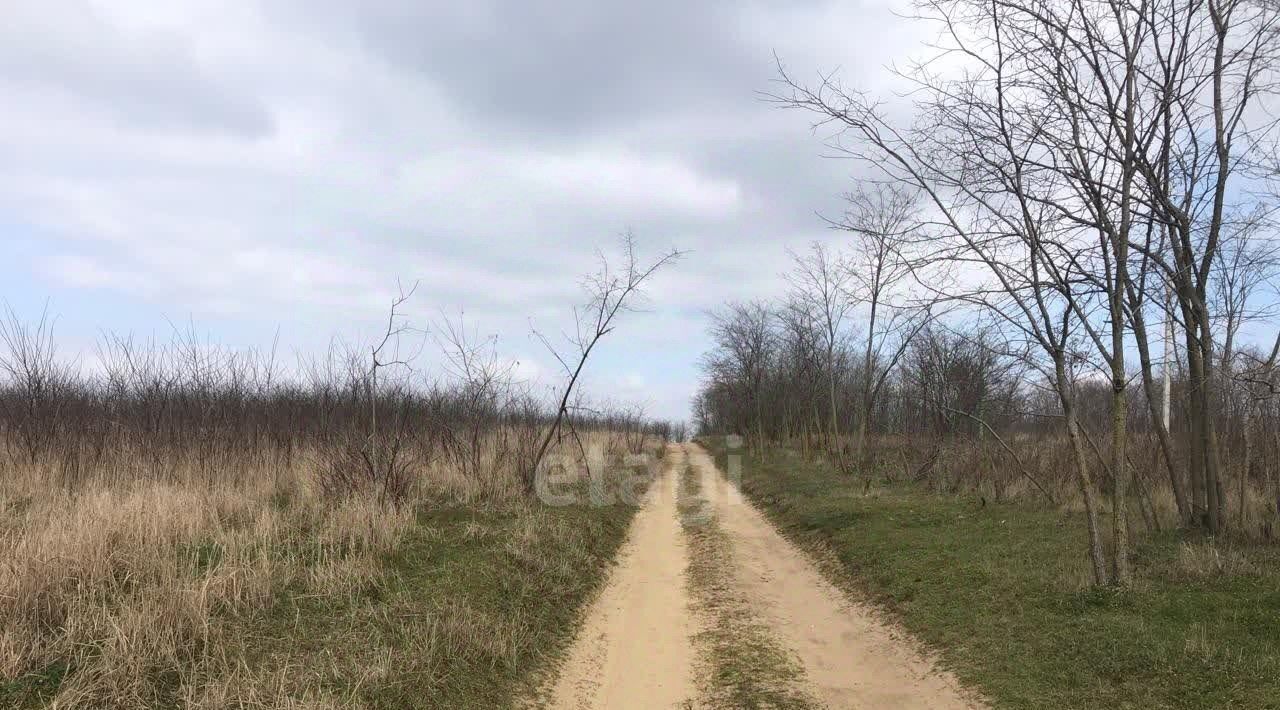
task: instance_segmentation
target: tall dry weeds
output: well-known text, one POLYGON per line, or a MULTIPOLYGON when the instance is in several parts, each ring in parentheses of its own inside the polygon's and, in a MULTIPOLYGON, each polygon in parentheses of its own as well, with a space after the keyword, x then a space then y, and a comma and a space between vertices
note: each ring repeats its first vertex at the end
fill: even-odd
POLYGON ((0 535, 0 678, 11 680, 56 669, 70 671, 58 690, 56 703, 68 707, 108 706, 133 707, 171 702, 178 687, 202 684, 221 675, 210 631, 223 619, 254 614, 271 606, 275 596, 284 592, 325 595, 342 593, 371 557, 392 548, 414 519, 411 510, 384 506, 365 497, 332 502, 319 496, 304 469, 298 468, 292 481, 274 477, 251 478, 238 486, 209 486, 185 482, 143 481, 130 485, 93 484, 73 491, 37 487, 39 476, 20 471, 0 489, 0 505, 6 512, 0 535))

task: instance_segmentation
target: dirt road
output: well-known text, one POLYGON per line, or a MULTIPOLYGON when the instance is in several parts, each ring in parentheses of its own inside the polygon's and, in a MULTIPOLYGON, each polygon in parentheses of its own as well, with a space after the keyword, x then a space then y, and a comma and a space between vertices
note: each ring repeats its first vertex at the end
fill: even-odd
POLYGON ((705 699, 726 695, 710 691, 710 684, 732 682, 734 673, 716 672, 715 665, 725 660, 699 647, 699 631, 719 620, 707 618, 697 610, 716 607, 697 595, 731 593, 778 645, 799 662, 800 677, 792 679, 816 707, 945 710, 982 707, 967 696, 949 674, 937 670, 909 639, 879 618, 875 610, 851 601, 824 579, 809 559, 786 540, 716 469, 709 456, 695 444, 672 445, 662 479, 653 487, 636 518, 609 584, 587 613, 584 625, 554 685, 546 690, 543 705, 557 709, 696 708, 715 704, 705 699), (731 583, 718 589, 692 588, 687 579, 690 551, 676 495, 681 475, 689 466, 718 528, 729 541, 724 573, 731 583))
POLYGON ((675 446, 667 452, 663 477, 652 486, 634 520, 628 538, 619 553, 618 564, 603 592, 588 610, 584 625, 556 682, 550 706, 556 708, 608 708, 617 710, 684 707, 694 698, 693 671, 695 655, 689 638, 695 624, 685 591, 685 572, 688 560, 676 506, 677 471, 684 461, 684 450, 675 446))

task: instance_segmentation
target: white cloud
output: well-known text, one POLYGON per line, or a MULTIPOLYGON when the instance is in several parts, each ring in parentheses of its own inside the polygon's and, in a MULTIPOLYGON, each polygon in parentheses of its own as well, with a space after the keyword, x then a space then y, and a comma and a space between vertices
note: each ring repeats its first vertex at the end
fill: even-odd
POLYGON ((691 355, 677 368, 663 358, 677 341, 687 353, 701 351, 702 311, 726 299, 776 294, 787 247, 829 236, 814 216, 844 187, 845 168, 823 161, 802 117, 780 113, 757 99, 771 76, 771 48, 821 69, 863 57, 878 64, 897 31, 886 31, 887 15, 836 2, 613 5, 564 0, 533 15, 499 2, 440 4, 387 0, 366 3, 118 0, 17 0, 0 30, 0 223, 32 237, 39 246, 8 267, 45 290, 57 309, 126 322, 161 322, 164 316, 218 319, 228 339, 260 337, 262 320, 279 320, 284 338, 323 343, 330 333, 357 333, 378 320, 399 278, 422 282, 412 308, 423 323, 442 308, 465 307, 487 332, 499 332, 522 377, 546 379, 555 365, 528 336, 529 319, 550 333, 570 323, 580 275, 594 268, 596 251, 631 227, 651 253, 675 244, 694 253, 651 285, 648 313, 632 314, 594 383, 604 390, 653 392, 658 414, 680 416, 696 375, 691 355), (573 15, 574 26, 550 21, 573 15))

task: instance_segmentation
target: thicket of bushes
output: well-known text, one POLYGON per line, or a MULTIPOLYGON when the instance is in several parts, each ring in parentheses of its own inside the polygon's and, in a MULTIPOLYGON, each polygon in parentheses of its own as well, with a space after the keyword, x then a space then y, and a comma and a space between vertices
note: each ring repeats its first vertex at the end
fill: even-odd
MULTIPOLYGON (((444 345, 446 359, 468 358, 460 376, 430 380, 426 374, 372 364, 369 355, 354 347, 334 346, 324 358, 300 358, 294 367, 285 367, 274 352, 234 351, 201 340, 193 330, 180 331, 166 344, 105 334, 91 363, 60 359, 50 320, 24 324, 12 312, 0 329, 0 455, 7 470, 35 466, 50 485, 72 490, 91 482, 199 480, 211 484, 234 484, 260 469, 290 471, 303 457, 318 486, 333 497, 365 492, 390 500, 403 500, 415 489, 451 496, 518 496, 530 492, 540 440, 554 423, 556 411, 527 384, 516 381, 493 350, 452 341, 444 345)), ((676 429, 670 423, 645 421, 641 409, 599 410, 579 406, 566 413, 556 440, 572 442, 587 431, 611 432, 609 449, 636 451, 645 436, 670 437, 676 429)))

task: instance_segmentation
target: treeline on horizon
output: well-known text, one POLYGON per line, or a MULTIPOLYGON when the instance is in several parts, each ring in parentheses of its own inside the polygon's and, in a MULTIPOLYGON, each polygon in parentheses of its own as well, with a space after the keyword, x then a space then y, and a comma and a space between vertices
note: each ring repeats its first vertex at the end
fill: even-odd
MULTIPOLYGON (((1009 354, 998 331, 978 325, 971 331, 941 322, 928 324, 911 333, 910 340, 892 342, 894 353, 874 354, 870 371, 863 369, 864 353, 852 336, 838 343, 834 353, 836 418, 830 418, 830 378, 819 331, 795 301, 732 303, 713 314, 713 348, 703 360, 704 383, 693 402, 693 429, 700 433, 737 433, 748 441, 782 444, 816 452, 840 452, 853 459, 864 420, 859 406, 869 385, 873 392, 863 448, 872 461, 890 447, 911 453, 910 464, 923 464, 947 445, 960 488, 994 484, 997 497, 1021 476, 1019 460, 1004 444, 1034 461, 1032 442, 1062 437, 1062 411, 1057 397, 1019 355, 1009 354), (985 440, 991 460, 975 468, 972 459, 954 459, 969 444, 985 440), (739 339, 743 334, 757 338, 753 344, 739 339)), ((1215 413, 1233 472, 1248 464, 1251 486, 1271 489, 1270 507, 1280 516, 1280 489, 1275 480, 1275 457, 1280 454, 1280 397, 1265 396, 1274 388, 1280 390, 1280 368, 1233 377, 1215 413)), ((1154 411, 1135 373, 1130 377, 1127 431, 1152 448, 1141 455, 1143 483, 1163 487, 1160 455, 1155 438, 1162 419, 1162 367, 1157 366, 1154 411)), ((1082 430, 1094 449, 1108 440, 1112 391, 1110 382, 1083 369, 1074 389, 1082 430)), ((1184 447, 1190 435, 1184 368, 1174 364, 1170 372, 1171 439, 1184 447)), ((1069 465, 1038 470, 1037 479, 1069 495, 1076 483, 1069 465)), ((1247 346, 1237 359, 1247 367, 1267 357, 1257 346, 1247 346)), ((906 470, 913 476, 929 473, 909 464, 906 470)), ((860 324, 850 323, 849 335, 857 335, 860 324)))
MULTIPOLYGON (((53 477, 50 483, 73 489, 89 480, 173 480, 184 475, 230 484, 254 470, 247 462, 268 460, 284 469, 312 450, 328 451, 320 482, 340 494, 371 486, 391 497, 402 497, 414 466, 448 463, 470 476, 482 476, 482 460, 499 459, 530 467, 542 436, 556 421, 553 401, 513 375, 513 366, 499 357, 491 341, 468 343, 460 327, 440 343, 444 371, 433 374, 387 364, 376 383, 368 349, 336 342, 323 356, 301 356, 289 367, 272 351, 236 350, 211 344, 192 329, 176 331, 168 343, 109 334, 101 336, 92 367, 58 357, 52 319, 23 322, 11 311, 0 328, 0 448, 6 468, 40 465, 53 477)), ((646 418, 641 406, 589 405, 581 398, 565 417, 565 432, 609 431, 634 437, 671 437, 677 425, 646 418)))
POLYGON ((402 309, 417 287, 404 290, 392 301, 376 339, 365 344, 334 343, 323 356, 298 356, 294 367, 285 366, 276 349, 235 351, 202 339, 193 327, 175 330, 169 343, 105 333, 99 338, 94 367, 60 357, 50 313, 26 321, 9 308, 0 322, 0 465, 13 475, 38 470, 49 485, 73 490, 91 482, 186 481, 228 484, 301 465, 312 470, 317 484, 328 496, 370 494, 390 503, 402 500, 419 484, 459 480, 444 493, 474 496, 531 497, 553 451, 583 464, 591 457, 588 432, 604 433, 610 456, 639 451, 646 439, 683 437, 683 425, 647 418, 642 405, 597 403, 588 398, 579 384, 591 353, 640 294, 645 278, 680 256, 672 251, 647 264, 637 261, 634 239, 628 235, 613 270, 602 258, 601 272, 590 280, 576 336, 559 346, 535 332, 564 369, 562 382, 545 383, 545 391, 516 377, 514 363, 499 356, 494 338, 480 337, 461 320, 443 319, 428 333, 409 324, 402 309), (427 346, 439 350, 439 370, 423 370, 420 355, 427 346))

